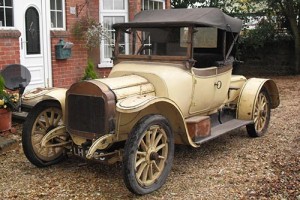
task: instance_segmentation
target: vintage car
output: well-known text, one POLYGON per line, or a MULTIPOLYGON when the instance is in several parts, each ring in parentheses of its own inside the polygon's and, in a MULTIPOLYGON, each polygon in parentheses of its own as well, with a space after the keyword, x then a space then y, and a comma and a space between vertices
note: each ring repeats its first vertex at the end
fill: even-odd
POLYGON ((215 8, 202 8, 200 9, 177 9, 141 11, 131 22, 114 24, 115 33, 114 54, 114 67, 107 78, 76 82, 68 89, 51 88, 25 95, 24 103, 38 99, 38 103, 31 110, 24 125, 22 139, 24 152, 30 162, 39 167, 43 167, 58 163, 71 154, 76 155, 88 160, 93 160, 108 164, 122 161, 124 182, 128 189, 135 194, 143 195, 159 189, 165 182, 172 166, 175 144, 189 145, 196 148, 202 144, 230 131, 245 126, 250 137, 259 137, 266 133, 270 119, 270 110, 279 106, 279 96, 276 84, 271 79, 253 78, 247 79, 241 75, 233 75, 234 55, 234 46, 238 39, 242 25, 242 21, 227 15, 215 8))

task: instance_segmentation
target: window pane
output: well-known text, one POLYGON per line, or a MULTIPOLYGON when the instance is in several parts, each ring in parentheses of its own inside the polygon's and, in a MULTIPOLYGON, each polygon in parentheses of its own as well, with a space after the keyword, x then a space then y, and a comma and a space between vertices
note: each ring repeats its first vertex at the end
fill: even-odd
POLYGON ((12 10, 14 9, 10 8, 6 8, 6 26, 13 26, 13 11, 12 10))
POLYGON ((62 28, 63 26, 63 13, 61 12, 57 12, 57 28, 62 28))
POLYGON ((27 50, 27 54, 40 54, 40 33, 39 20, 39 16, 38 12, 35 8, 31 7, 29 8, 28 8, 25 14, 25 20, 26 34, 26 38, 27 44, 26 42, 27 50))
POLYGON ((124 10, 125 9, 124 4, 124 0, 115 0, 114 3, 114 10, 124 10))
POLYGON ((108 10, 113 10, 113 1, 111 0, 103 0, 103 9, 108 10))
POLYGON ((158 2, 154 2, 154 9, 157 9, 155 10, 159 9, 158 4, 158 2))
POLYGON ((159 2, 159 9, 163 9, 163 3, 161 2, 159 2))
POLYGON ((151 1, 149 3, 149 10, 153 10, 153 3, 155 2, 151 1))
POLYGON ((108 29, 108 30, 112 30, 113 18, 114 17, 103 17, 103 23, 104 27, 108 29))
POLYGON ((114 17, 114 23, 121 23, 125 22, 125 17, 114 17))
POLYGON ((62 10, 62 0, 58 0, 56 1, 57 5, 56 3, 57 8, 55 9, 60 10, 62 10))
POLYGON ((3 0, 0 0, 0 6, 1 6, 5 5, 3 4, 3 0))
POLYGON ((149 4, 149 0, 144 0, 144 10, 148 10, 149 9, 149 5, 148 7, 149 4))
POLYGON ((51 10, 55 10, 55 0, 50 0, 50 8, 51 10))
POLYGON ((5 6, 12 6, 12 0, 5 0, 5 6))
POLYGON ((52 28, 56 28, 57 27, 56 20, 56 13, 53 11, 51 11, 51 26, 52 28))
POLYGON ((0 26, 5 26, 4 15, 4 9, 2 8, 0 8, 0 26))

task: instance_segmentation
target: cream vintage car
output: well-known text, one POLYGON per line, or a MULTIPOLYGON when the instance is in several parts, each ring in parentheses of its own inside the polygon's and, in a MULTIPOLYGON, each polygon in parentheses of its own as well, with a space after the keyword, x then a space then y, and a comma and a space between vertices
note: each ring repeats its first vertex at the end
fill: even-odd
POLYGON ((39 98, 39 102, 31 110, 24 125, 22 139, 24 152, 30 162, 39 167, 43 167, 58 163, 71 154, 110 165, 120 160, 123 164, 123 176, 125 184, 131 192, 141 195, 155 191, 164 184, 171 169, 176 144, 189 145, 196 148, 202 144, 230 131, 245 126, 250 137, 259 137, 266 133, 270 119, 270 110, 279 106, 279 96, 276 84, 271 79, 253 78, 247 79, 241 75, 233 75, 234 50, 242 25, 242 21, 227 15, 215 8, 204 8, 200 9, 176 9, 143 11, 136 15, 133 21, 126 23, 119 23, 112 25, 115 30, 114 67, 107 78, 77 82, 68 89, 46 89, 31 95, 25 95, 24 103, 39 98))

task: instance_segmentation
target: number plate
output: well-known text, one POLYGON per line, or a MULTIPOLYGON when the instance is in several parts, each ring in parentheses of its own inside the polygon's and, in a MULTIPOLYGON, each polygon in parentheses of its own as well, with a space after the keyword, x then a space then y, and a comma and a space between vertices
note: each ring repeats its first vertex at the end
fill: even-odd
POLYGON ((84 149, 80 147, 74 145, 72 148, 73 150, 73 154, 77 156, 79 156, 85 158, 86 158, 86 155, 88 151, 87 149, 84 149))

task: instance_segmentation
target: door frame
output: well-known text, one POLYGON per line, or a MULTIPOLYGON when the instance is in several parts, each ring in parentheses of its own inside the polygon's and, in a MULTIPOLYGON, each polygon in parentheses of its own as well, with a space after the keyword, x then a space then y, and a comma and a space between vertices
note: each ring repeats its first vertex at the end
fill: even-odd
POLYGON ((53 83, 52 78, 52 72, 51 53, 51 49, 50 26, 50 15, 47 13, 50 13, 50 5, 49 1, 40 1, 38 5, 33 2, 29 0, 26 2, 22 1, 22 3, 18 1, 19 6, 15 5, 18 3, 15 1, 13 1, 14 11, 14 26, 22 33, 19 39, 20 61, 21 64, 24 64, 26 57, 30 57, 34 58, 35 55, 26 55, 26 44, 23 43, 26 37, 26 33, 25 28, 26 28, 25 19, 25 15, 28 8, 33 7, 38 11, 39 17, 40 32, 41 54, 43 57, 43 61, 42 65, 44 66, 44 72, 43 76, 44 80, 44 87, 52 87, 53 83), (16 11, 21 7, 23 7, 21 14, 16 15, 16 11), (22 22, 18 23, 19 19, 22 22), (22 25, 19 24, 22 23, 22 25))

